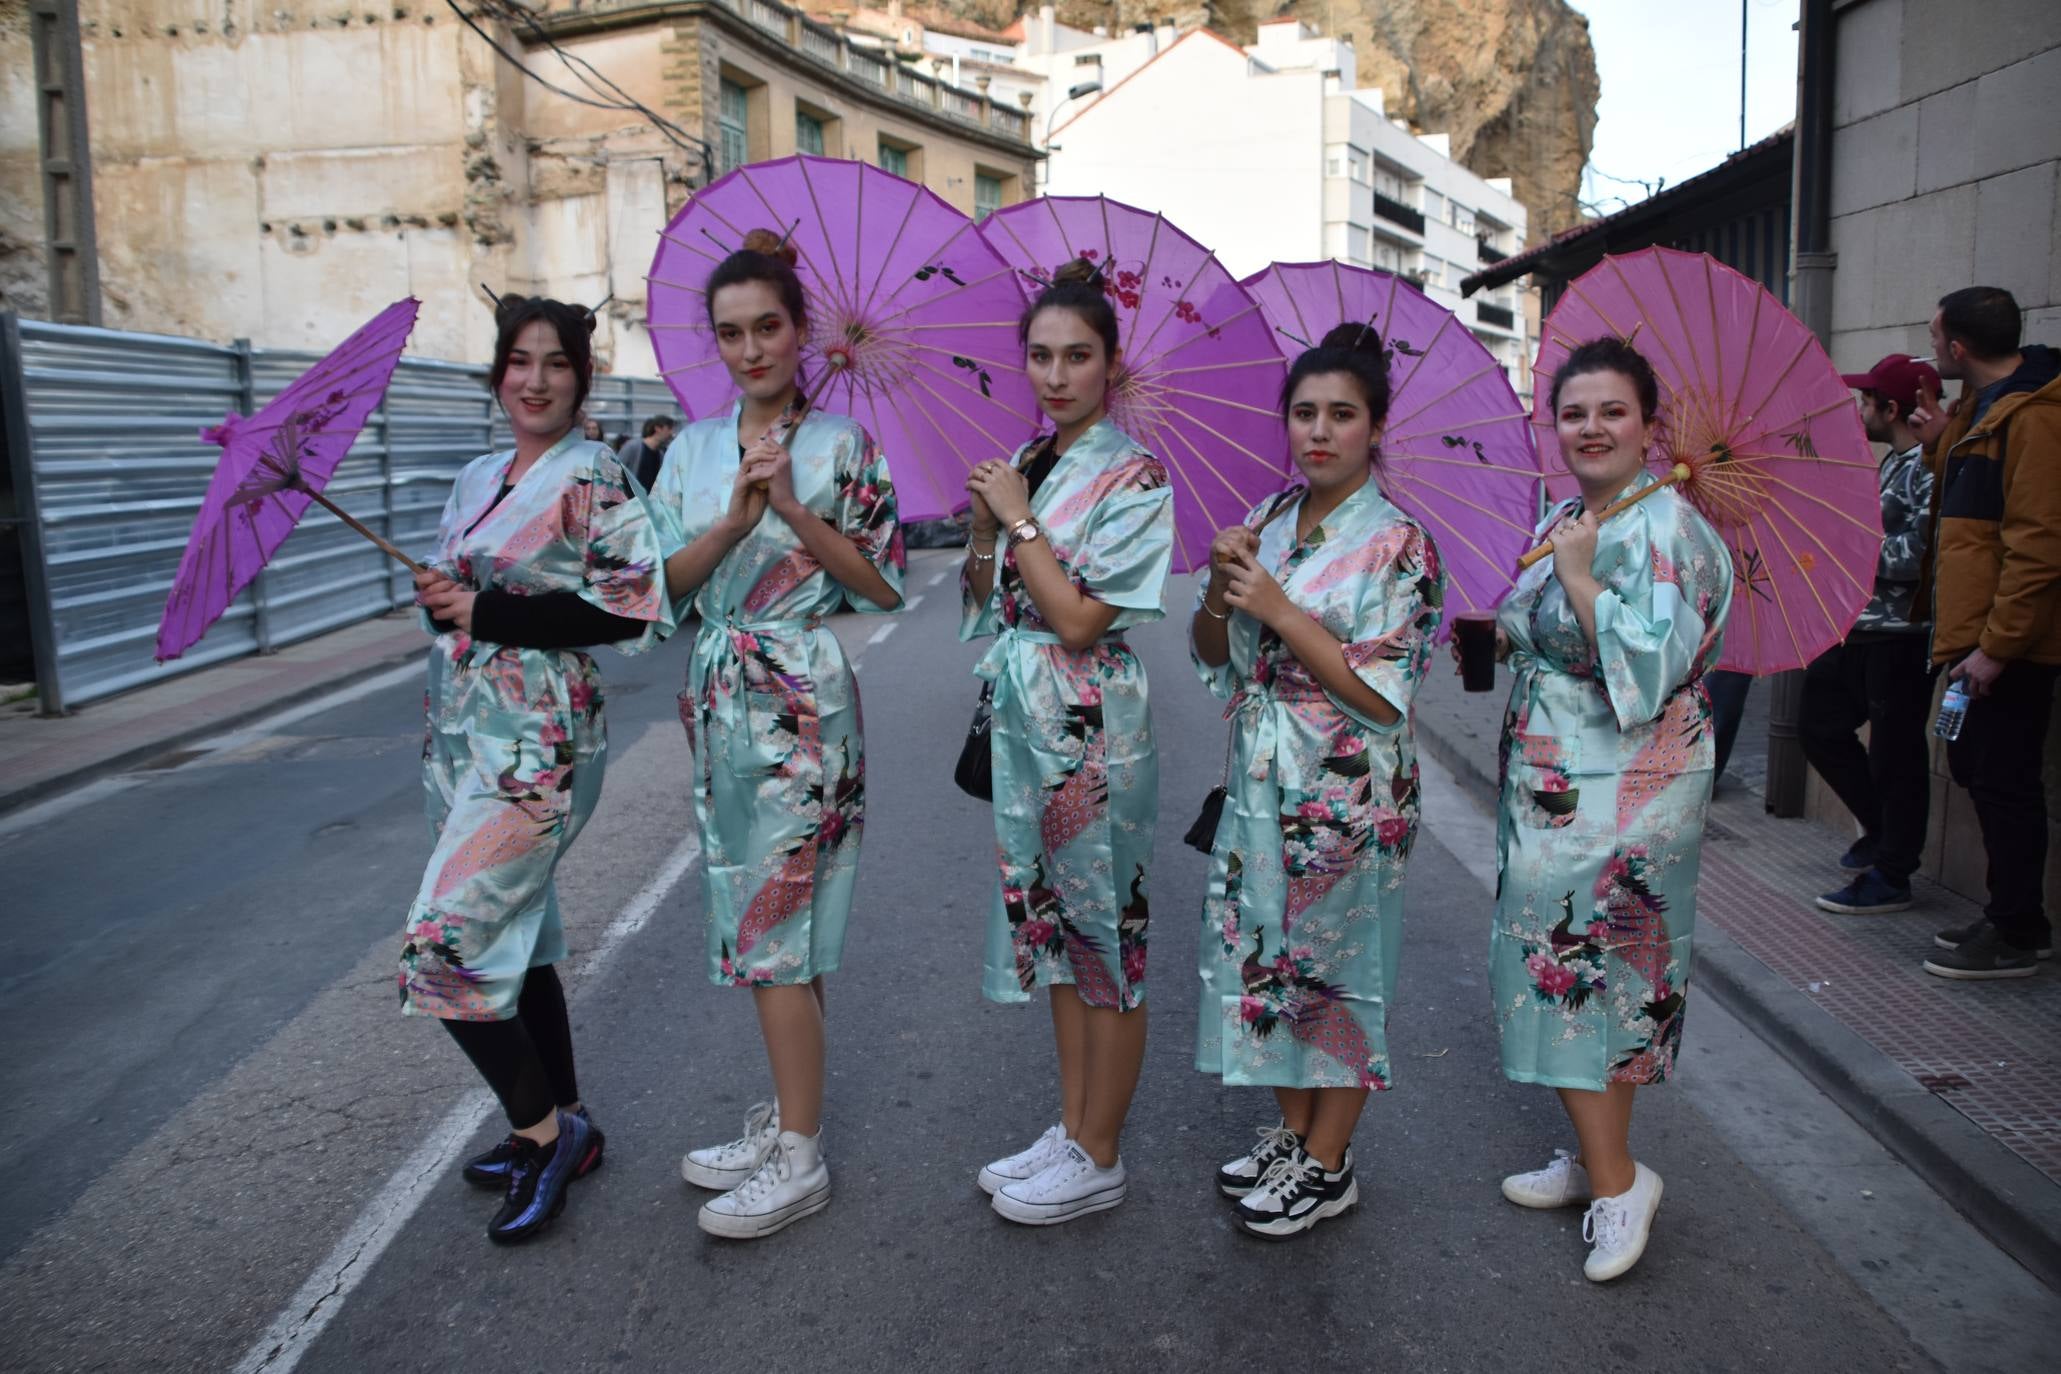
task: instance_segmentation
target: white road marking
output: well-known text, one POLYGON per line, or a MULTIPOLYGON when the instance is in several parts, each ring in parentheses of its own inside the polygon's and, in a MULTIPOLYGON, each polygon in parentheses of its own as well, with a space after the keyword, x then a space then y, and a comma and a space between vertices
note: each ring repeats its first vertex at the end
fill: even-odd
POLYGON ((1495 891, 1497 874, 1497 829, 1494 814, 1484 809, 1471 789, 1456 779, 1450 771, 1428 752, 1420 750, 1418 758, 1423 829, 1436 837, 1461 866, 1488 890, 1495 891))
MULTIPOLYGON (((478 1089, 455 1105, 374 1195, 332 1251, 313 1272, 234 1369, 235 1374, 286 1374, 296 1366, 431 1191, 447 1178, 451 1160, 495 1108, 491 1093, 478 1089)), ((625 905, 578 968, 581 986, 604 969, 623 943, 638 932, 700 857, 699 839, 691 832, 673 851, 659 873, 625 905)))
POLYGON ((868 647, 882 642, 896 629, 899 622, 891 620, 880 625, 865 642, 868 647))

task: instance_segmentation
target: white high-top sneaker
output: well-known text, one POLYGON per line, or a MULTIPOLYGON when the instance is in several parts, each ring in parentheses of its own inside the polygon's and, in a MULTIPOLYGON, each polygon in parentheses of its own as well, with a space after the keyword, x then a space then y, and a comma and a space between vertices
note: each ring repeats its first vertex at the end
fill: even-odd
POLYGON ((1635 1183, 1625 1194, 1594 1199, 1584 1217, 1583 1234, 1592 1247, 1584 1267, 1585 1276, 1595 1283, 1613 1279, 1630 1270, 1641 1258, 1663 1190, 1661 1177, 1641 1163, 1635 1165, 1635 1183))
POLYGON ((821 1134, 807 1137, 783 1130, 757 1169, 743 1183, 703 1205, 697 1217, 700 1227, 711 1234, 732 1239, 755 1239, 770 1235, 826 1207, 830 1198, 830 1176, 821 1151, 821 1134))
POLYGON ((1062 1123, 1049 1128, 1024 1150, 989 1163, 980 1170, 976 1181, 982 1190, 992 1196, 1004 1186, 1031 1178, 1054 1162, 1069 1140, 1062 1123))
POLYGON ((1501 1188, 1505 1198, 1521 1206, 1545 1209, 1558 1208, 1589 1199, 1591 1190, 1586 1169, 1565 1150, 1556 1150, 1554 1160, 1544 1168, 1503 1178, 1501 1188))
POLYGON ((681 1171, 686 1183, 720 1192, 733 1189, 750 1177, 765 1160, 780 1132, 777 1105, 761 1103, 751 1108, 745 1119, 743 1136, 727 1144, 691 1150, 683 1157, 681 1171))
POLYGON ((1053 1163, 1031 1178, 1004 1185, 993 1197, 993 1209, 1005 1218, 1027 1225, 1050 1225, 1117 1206, 1126 1198, 1126 1169, 1120 1159, 1107 1169, 1101 1167, 1075 1142, 1067 1141, 1053 1163))

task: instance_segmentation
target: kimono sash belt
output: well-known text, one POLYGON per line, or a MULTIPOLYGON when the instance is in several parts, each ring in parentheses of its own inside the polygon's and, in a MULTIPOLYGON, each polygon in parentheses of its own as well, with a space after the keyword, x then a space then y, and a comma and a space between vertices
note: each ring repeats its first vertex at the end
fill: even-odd
POLYGON ((1283 718, 1290 703, 1328 701, 1328 694, 1315 683, 1288 683, 1264 686, 1247 681, 1240 685, 1224 712, 1226 720, 1235 720, 1251 742, 1251 760, 1246 771, 1255 780, 1265 780, 1272 771, 1283 788, 1294 788, 1300 785, 1300 773, 1292 754, 1284 755, 1281 750, 1283 718))
MULTIPOLYGON (((1016 697, 1016 685, 1010 668, 1012 647, 1019 643, 1063 647, 1063 640, 1055 632, 1004 626, 999 632, 995 642, 973 668, 974 675, 991 685, 991 708, 998 713, 1016 697)), ((1119 635, 1108 635, 1098 641, 1098 647, 1105 645, 1127 649, 1127 642, 1119 635)))
POLYGON ((749 730, 751 693, 744 691, 742 677, 743 651, 737 642, 742 635, 766 635, 772 637, 798 637, 819 629, 823 620, 820 615, 779 619, 746 620, 727 617, 702 620, 692 651, 693 670, 702 686, 702 703, 705 709, 712 706, 718 683, 729 677, 724 690, 743 702, 749 730))

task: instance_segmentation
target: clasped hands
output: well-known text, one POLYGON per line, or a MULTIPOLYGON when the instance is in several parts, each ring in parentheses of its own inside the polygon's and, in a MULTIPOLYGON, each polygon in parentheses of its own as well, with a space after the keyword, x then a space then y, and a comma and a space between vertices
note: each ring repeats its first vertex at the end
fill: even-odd
POLYGON ((1032 517, 1029 487, 1023 473, 1009 463, 1001 460, 988 460, 973 466, 965 484, 970 500, 971 535, 976 539, 992 542, 1004 528, 1011 528, 1032 517))
POLYGON ((723 522, 733 538, 741 538, 754 529, 768 509, 785 518, 797 511, 799 504, 793 487, 791 457, 786 447, 769 435, 761 438, 746 449, 741 459, 723 522))
POLYGON ((436 568, 424 568, 414 574, 418 605, 422 605, 436 621, 455 625, 462 633, 471 634, 474 603, 478 592, 457 583, 436 568))
POLYGON ((1278 582, 1258 562, 1259 535, 1249 527, 1240 523, 1219 531, 1210 544, 1209 577, 1204 596, 1204 607, 1219 618, 1228 615, 1229 609, 1242 610, 1263 624, 1275 627, 1282 612, 1293 608, 1278 582))

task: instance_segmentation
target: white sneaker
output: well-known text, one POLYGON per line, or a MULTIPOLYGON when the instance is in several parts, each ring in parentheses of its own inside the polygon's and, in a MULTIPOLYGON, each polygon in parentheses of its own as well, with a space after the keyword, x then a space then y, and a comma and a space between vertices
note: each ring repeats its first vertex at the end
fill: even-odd
POLYGON ((1337 1173, 1330 1172, 1299 1147, 1273 1162, 1259 1184, 1237 1203, 1235 1210, 1239 1224, 1248 1233, 1272 1239, 1283 1239, 1309 1230, 1324 1219, 1341 1214, 1357 1204, 1358 1194, 1349 1145, 1337 1173))
POLYGON ((979 1172, 977 1181, 982 1190, 992 1196, 1008 1184, 1026 1180, 1041 1172, 1056 1160, 1068 1142, 1063 1124, 1052 1126, 1026 1149, 986 1165, 979 1172))
POLYGON ((1642 1164, 1635 1164, 1635 1183, 1625 1194, 1593 1200, 1583 1222, 1583 1238, 1593 1246, 1584 1266, 1585 1277, 1598 1283, 1618 1277, 1633 1267, 1642 1256, 1663 1191, 1662 1178, 1642 1164))
POLYGON ((1591 1188, 1585 1168, 1565 1150, 1556 1150, 1553 1162, 1541 1169, 1505 1177, 1500 1187, 1507 1200, 1522 1206, 1545 1209, 1557 1208, 1590 1198, 1591 1188))
POLYGON ((1108 1169, 1098 1166, 1076 1142, 1067 1141, 1054 1161, 1033 1177, 1007 1184, 994 1194, 992 1207, 1003 1217, 1027 1225, 1050 1225, 1118 1206, 1126 1196, 1126 1172, 1121 1159, 1108 1169))
POLYGON ((774 1145, 757 1168, 743 1183, 703 1205, 697 1219, 702 1230, 730 1239, 754 1239, 771 1235, 796 1221, 826 1208, 830 1197, 830 1176, 821 1154, 821 1136, 805 1137, 793 1132, 779 1132, 774 1145))
POLYGON ((777 1105, 760 1103, 751 1108, 745 1119, 743 1136, 727 1144, 691 1150, 682 1158, 681 1173, 687 1183, 703 1188, 723 1192, 735 1188, 755 1173, 767 1157, 780 1133, 777 1105))

